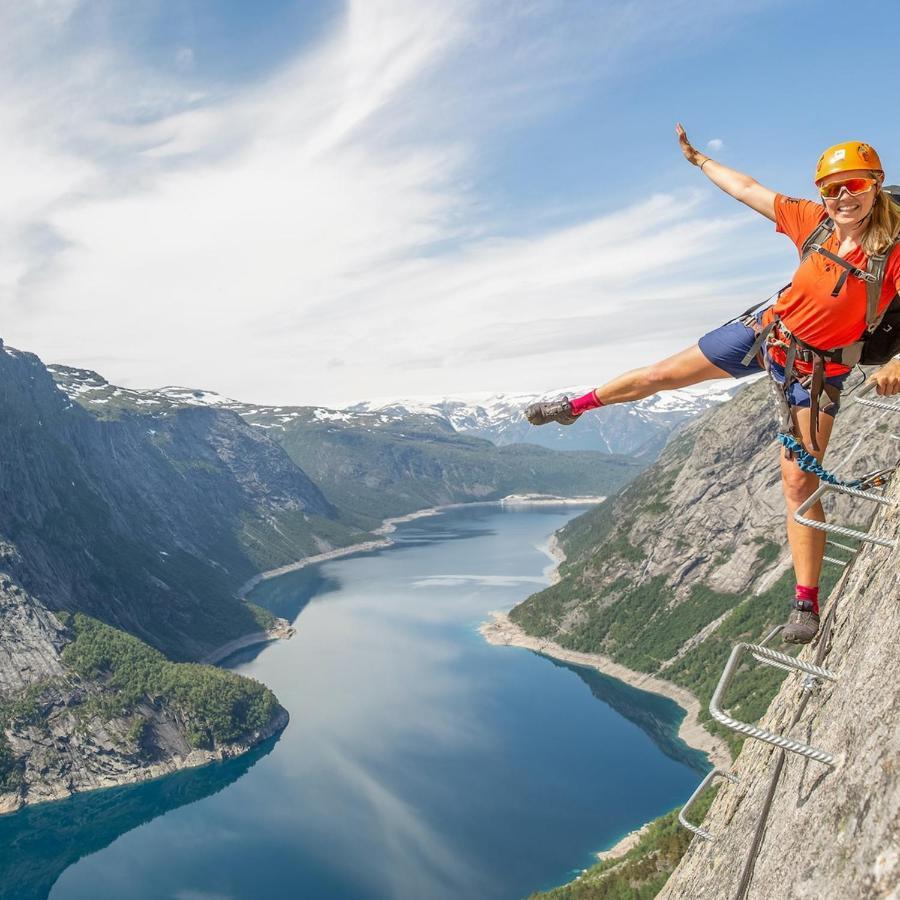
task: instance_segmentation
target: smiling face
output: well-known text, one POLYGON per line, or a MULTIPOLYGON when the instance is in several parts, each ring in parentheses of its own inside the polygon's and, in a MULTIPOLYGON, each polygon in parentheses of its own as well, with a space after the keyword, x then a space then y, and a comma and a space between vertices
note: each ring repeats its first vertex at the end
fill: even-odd
MULTIPOLYGON (((880 183, 880 178, 879 183, 871 189, 862 194, 850 195, 844 188, 837 198, 823 200, 828 215, 838 226, 851 229, 862 223, 872 210, 880 183)), ((860 169, 834 173, 821 179, 819 186, 835 182, 844 181, 850 178, 873 178, 871 170, 864 170, 860 169)))

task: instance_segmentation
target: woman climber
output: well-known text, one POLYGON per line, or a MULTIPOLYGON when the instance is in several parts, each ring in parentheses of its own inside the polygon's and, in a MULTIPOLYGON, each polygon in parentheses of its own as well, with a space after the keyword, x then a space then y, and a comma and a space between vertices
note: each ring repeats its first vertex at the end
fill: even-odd
MULTIPOLYGON (((784 446, 807 450, 820 464, 829 442, 843 384, 855 361, 867 362, 863 339, 874 332, 881 317, 900 290, 900 207, 883 187, 884 172, 878 155, 870 145, 853 141, 832 146, 819 158, 814 179, 823 204, 783 196, 694 149, 680 124, 675 127, 684 157, 723 191, 777 224, 775 230, 787 235, 799 249, 802 259, 790 285, 781 291, 774 304, 756 315, 747 314, 706 334, 695 345, 657 363, 624 373, 582 397, 537 402, 526 408, 526 417, 534 426, 555 422, 568 426, 589 409, 646 398, 656 393, 729 376, 741 378, 765 369, 777 384, 784 446)), ((819 628, 818 587, 825 546, 825 533, 796 523, 792 514, 818 488, 818 476, 801 470, 787 450, 781 456, 781 480, 787 508, 787 532, 797 583, 791 613, 782 635, 785 642, 808 643, 819 628)), ((900 357, 894 357, 869 377, 879 395, 900 394, 900 357)), ((820 502, 805 514, 819 521, 826 521, 820 502)), ((888 353, 898 351, 890 334, 888 353)))

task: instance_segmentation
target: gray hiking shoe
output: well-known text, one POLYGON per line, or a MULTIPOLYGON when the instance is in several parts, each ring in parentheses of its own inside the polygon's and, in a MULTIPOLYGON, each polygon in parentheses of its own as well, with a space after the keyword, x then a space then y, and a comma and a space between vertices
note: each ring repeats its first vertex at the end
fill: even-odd
POLYGON ((543 425, 553 422, 564 425, 572 425, 579 417, 573 413, 569 397, 564 396, 557 399, 539 401, 528 406, 525 411, 525 416, 532 425, 543 425))
POLYGON ((808 601, 802 601, 794 600, 792 604, 792 610, 787 623, 781 633, 782 639, 786 643, 802 644, 809 643, 818 632, 820 619, 819 615, 812 611, 812 603, 808 601))

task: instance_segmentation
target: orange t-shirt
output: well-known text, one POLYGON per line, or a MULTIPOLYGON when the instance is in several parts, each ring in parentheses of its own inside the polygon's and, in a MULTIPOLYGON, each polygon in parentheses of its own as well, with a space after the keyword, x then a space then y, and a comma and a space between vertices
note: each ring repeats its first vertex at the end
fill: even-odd
MULTIPOLYGON (((762 324, 767 324, 776 313, 792 333, 805 342, 820 349, 837 348, 859 340, 866 326, 866 283, 849 274, 838 296, 832 297, 832 290, 846 269, 821 254, 812 252, 800 265, 794 275, 790 287, 782 293, 772 309, 766 311, 762 324)), ((787 235, 801 252, 805 241, 826 214, 822 205, 808 200, 791 198, 778 194, 775 201, 776 231, 787 235)), ((896 248, 887 263, 880 305, 882 310, 900 289, 900 253, 896 248)), ((868 256, 858 247, 844 257, 851 264, 865 271, 868 256)), ((849 368, 835 363, 826 363, 827 376, 845 374, 849 368)), ((834 233, 822 244, 824 248, 838 255, 839 242, 834 233)), ((772 358, 782 366, 785 361, 785 351, 774 346, 770 351, 772 358)), ((802 373, 808 373, 811 366, 798 361, 795 368, 802 373)))

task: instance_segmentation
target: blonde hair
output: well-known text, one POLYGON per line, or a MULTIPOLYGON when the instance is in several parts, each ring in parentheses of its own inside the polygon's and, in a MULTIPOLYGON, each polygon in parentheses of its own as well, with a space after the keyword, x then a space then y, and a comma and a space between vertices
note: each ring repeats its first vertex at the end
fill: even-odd
POLYGON ((870 220, 860 245, 868 257, 883 253, 896 241, 900 238, 900 207, 883 189, 879 189, 870 216, 870 220))

